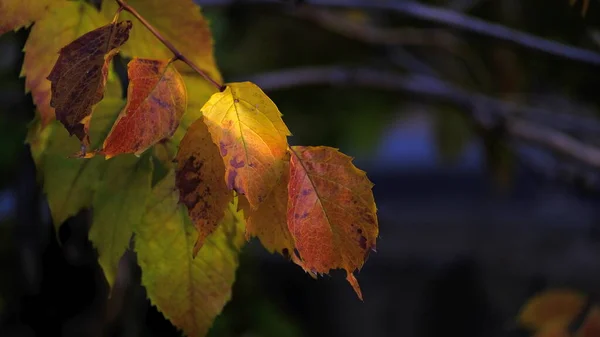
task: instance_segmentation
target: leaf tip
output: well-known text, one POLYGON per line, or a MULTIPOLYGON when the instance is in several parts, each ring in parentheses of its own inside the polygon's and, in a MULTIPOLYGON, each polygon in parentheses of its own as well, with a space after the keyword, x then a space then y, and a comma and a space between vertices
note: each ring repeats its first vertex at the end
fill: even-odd
POLYGON ((364 302, 363 295, 357 280, 353 274, 352 272, 348 272, 347 270, 347 280, 350 284, 356 293, 359 299, 364 302))

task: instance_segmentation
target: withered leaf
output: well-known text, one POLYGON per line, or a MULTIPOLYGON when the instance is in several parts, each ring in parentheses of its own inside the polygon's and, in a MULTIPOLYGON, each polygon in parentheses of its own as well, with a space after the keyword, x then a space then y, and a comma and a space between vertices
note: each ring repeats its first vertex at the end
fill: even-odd
MULTIPOLYGON (((50 106, 51 92, 51 84, 47 77, 58 59, 60 49, 83 34, 98 28, 106 24, 106 20, 92 4, 82 1, 69 1, 59 0, 60 5, 50 7, 47 11, 45 8, 43 17, 35 22, 30 32, 23 50, 25 52, 21 74, 25 78, 26 90, 31 92, 34 103, 41 118, 41 125, 42 129, 55 119, 55 109, 50 106)), ((47 0, 32 0, 28 1, 16 0, 22 7, 30 8, 32 1, 41 4, 47 0)))
POLYGON ((234 196, 223 180, 225 168, 219 154, 219 149, 212 141, 207 128, 202 119, 199 119, 189 127, 187 132, 180 144, 176 159, 177 163, 176 174, 176 185, 179 191, 179 201, 187 207, 190 216, 198 232, 198 239, 194 248, 194 254, 201 248, 206 237, 212 233, 223 218, 228 205, 234 196))
POLYGON ((259 87, 249 82, 228 84, 224 91, 213 95, 202 109, 204 121, 207 125, 214 143, 218 145, 226 168, 225 177, 228 187, 246 196, 250 205, 256 209, 259 205, 268 195, 279 179, 283 171, 283 167, 287 154, 287 136, 291 134, 283 121, 277 107, 259 87))
POLYGON ((61 49, 59 57, 48 77, 51 84, 51 98, 50 105, 55 109, 56 117, 65 127, 71 135, 75 134, 85 148, 89 146, 89 138, 88 133, 90 118, 94 106, 101 101, 104 95, 104 89, 107 79, 110 61, 117 52, 119 47, 127 41, 132 25, 130 21, 112 23, 99 28, 85 34, 61 49))
POLYGON ((101 152, 108 158, 125 153, 134 153, 138 155, 159 141, 172 136, 179 124, 181 118, 185 112, 187 104, 187 92, 182 77, 169 60, 158 60, 135 58, 128 64, 129 85, 127 105, 121 113, 105 141, 101 152))
POLYGON ((358 283, 353 274, 354 271, 361 268, 370 251, 375 249, 378 232, 378 223, 371 183, 364 172, 353 166, 351 158, 330 147, 304 147, 296 146, 291 149, 290 172, 288 191, 287 223, 295 243, 301 266, 308 272, 315 274, 327 273, 332 269, 343 268, 347 273, 347 278, 361 300, 362 296, 358 283))

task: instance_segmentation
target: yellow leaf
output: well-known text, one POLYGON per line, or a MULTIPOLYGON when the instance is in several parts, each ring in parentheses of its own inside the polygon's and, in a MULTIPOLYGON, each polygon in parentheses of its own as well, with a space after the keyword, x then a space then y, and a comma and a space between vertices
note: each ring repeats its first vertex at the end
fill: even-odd
POLYGON ((332 269, 346 269, 347 279, 362 300, 362 295, 357 281, 353 275, 354 271, 361 268, 370 252, 375 249, 378 229, 377 211, 372 191, 373 184, 369 180, 364 172, 354 166, 351 158, 332 148, 326 147, 307 147, 293 146, 290 162, 290 175, 288 189, 287 222, 298 252, 302 268, 315 274, 327 273, 332 269))
POLYGON ((235 278, 235 273, 238 263, 238 253, 245 242, 243 234, 244 226, 241 217, 235 210, 237 206, 235 203, 230 204, 229 210, 215 232, 206 238, 206 242, 194 259, 192 255, 192 248, 197 240, 197 234, 183 205, 178 205, 179 196, 175 186, 175 176, 172 171, 156 185, 148 202, 148 207, 142 224, 136 228, 135 245, 139 263, 142 270, 142 282, 152 303, 176 326, 188 336, 204 336, 231 296, 231 288, 235 278))
POLYGON ((290 258, 294 248, 294 242, 287 224, 287 207, 288 193, 289 171, 289 162, 284 162, 284 172, 279 181, 272 191, 258 209, 254 210, 250 207, 245 197, 240 196, 239 201, 240 208, 244 210, 244 216, 246 220, 246 236, 257 236, 264 247, 270 252, 280 252, 285 258, 290 258))
POLYGON ((212 233, 223 218, 228 205, 234 196, 224 183, 223 179, 225 168, 219 154, 219 149, 212 141, 207 128, 203 121, 199 118, 189 129, 180 144, 176 159, 177 163, 176 176, 176 184, 180 194, 180 202, 186 206, 190 216, 199 234, 197 243, 195 245, 194 254, 203 245, 206 237, 212 233))
POLYGON ((84 1, 64 1, 63 5, 51 8, 45 16, 34 24, 24 48, 25 54, 21 75, 26 77, 26 88, 32 92, 33 100, 41 116, 42 129, 55 118, 55 111, 50 105, 50 82, 47 77, 59 57, 60 49, 83 34, 106 24, 107 20, 91 5, 84 1))
POLYGON ((557 326, 566 329, 571 322, 580 312, 584 307, 586 299, 583 294, 571 290, 563 289, 554 289, 538 294, 529 300, 522 308, 518 318, 519 323, 525 327, 534 330, 540 330, 549 325, 557 326))
POLYGON ((262 90, 254 84, 249 82, 227 84, 225 91, 214 94, 202 109, 204 120, 207 125, 214 143, 218 145, 226 168, 225 177, 228 187, 246 196, 251 206, 256 209, 259 205, 268 195, 282 175, 287 154, 287 136, 291 134, 281 118, 281 114, 276 106, 262 90))
POLYGON ((52 9, 65 3, 65 0, 2 0, 0 3, 0 35, 12 30, 16 30, 22 27, 28 26, 33 22, 42 18, 52 9))
MULTIPOLYGON (((208 23, 204 18, 199 7, 190 0, 171 0, 167 3, 163 0, 127 0, 127 4, 134 8, 183 54, 190 59, 193 63, 206 72, 217 82, 221 82, 221 76, 218 70, 214 59, 212 35, 210 31, 208 23)), ((122 54, 129 57, 168 59, 173 56, 172 52, 157 40, 155 36, 146 29, 140 28, 132 31, 129 42, 121 50, 122 54)), ((104 0, 102 4, 102 11, 106 19, 112 19, 119 6, 115 0, 104 0)), ((194 71, 182 62, 178 62, 177 66, 179 70, 185 73, 190 73, 194 71)), ((119 19, 136 21, 132 15, 126 12, 122 12, 119 19)))

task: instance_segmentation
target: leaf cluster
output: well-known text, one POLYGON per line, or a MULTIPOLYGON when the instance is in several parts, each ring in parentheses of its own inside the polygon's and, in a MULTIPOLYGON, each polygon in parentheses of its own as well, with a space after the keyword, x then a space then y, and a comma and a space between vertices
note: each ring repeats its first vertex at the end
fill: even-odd
POLYGON ((37 116, 31 125, 27 139, 45 191, 56 228, 68 218, 85 208, 93 209, 92 225, 89 236, 96 249, 109 286, 115 282, 120 259, 133 240, 149 298, 170 321, 190 336, 203 336, 231 296, 240 251, 247 240, 256 236, 267 250, 282 254, 314 277, 336 269, 346 269, 347 279, 362 300, 362 293, 353 272, 361 269, 370 252, 374 251, 379 230, 371 183, 364 172, 352 165, 352 159, 332 147, 288 146, 290 132, 274 102, 255 84, 248 82, 221 84, 221 76, 214 60, 210 30, 198 7, 190 0, 172 0, 166 5, 160 0, 103 1, 100 10, 83 1, 49 0, 6 0, 0 4, 1 33, 33 24, 26 46, 22 74, 37 106, 37 116), (127 96, 122 98, 122 84, 111 68, 116 54, 129 60, 127 96))

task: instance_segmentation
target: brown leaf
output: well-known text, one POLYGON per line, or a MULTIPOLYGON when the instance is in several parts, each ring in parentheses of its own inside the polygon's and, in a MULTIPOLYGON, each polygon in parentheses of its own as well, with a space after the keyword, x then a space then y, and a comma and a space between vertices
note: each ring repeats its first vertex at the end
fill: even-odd
POLYGON ((285 258, 290 258, 294 248, 294 241, 288 228, 287 223, 287 207, 288 193, 289 171, 289 162, 284 162, 284 171, 278 183, 257 210, 252 209, 244 196, 239 196, 239 207, 244 210, 244 216, 246 219, 246 237, 254 236, 258 237, 264 247, 271 252, 280 252, 285 258))
POLYGON ((108 158, 125 153, 134 153, 138 155, 159 141, 172 136, 179 124, 181 118, 185 112, 187 104, 187 92, 182 77, 169 60, 157 60, 134 58, 128 65, 128 74, 130 81, 128 89, 128 98, 127 105, 121 113, 104 143, 102 153, 108 158))
POLYGON ((353 166, 351 158, 330 147, 302 147, 296 146, 291 149, 290 172, 288 191, 287 222, 298 252, 302 267, 307 271, 317 274, 328 273, 330 269, 341 268, 347 270, 347 279, 362 300, 362 297, 358 283, 353 275, 354 271, 361 268, 370 251, 375 250, 378 233, 378 223, 371 183, 364 172, 353 166))
POLYGON ((198 232, 198 238, 194 248, 194 254, 203 246, 205 240, 215 229, 224 216, 228 205, 231 201, 233 196, 231 191, 227 187, 222 178, 225 172, 225 168, 220 156, 218 147, 212 141, 207 128, 202 119, 198 119, 189 128, 181 142, 176 158, 177 163, 176 176, 176 185, 179 191, 179 201, 187 207, 190 216, 198 232))
POLYGON ((90 118, 94 106, 102 100, 104 93, 104 88, 107 80, 109 64, 119 47, 127 41, 132 25, 130 21, 112 23, 99 28, 85 34, 61 49, 59 57, 48 77, 51 84, 51 98, 50 105, 55 108, 56 116, 63 124, 71 135, 75 134, 85 148, 90 145, 88 133, 90 118))
MULTIPOLYGON (((26 90, 32 94, 32 99, 41 118, 41 130, 55 119, 55 109, 50 106, 51 92, 51 83, 46 79, 55 64, 59 56, 60 49, 80 36, 106 24, 106 19, 100 14, 96 8, 89 3, 81 1, 67 1, 59 0, 60 6, 51 6, 48 10, 44 9, 44 16, 35 22, 29 34, 25 45, 23 49, 25 53, 21 72, 21 76, 25 77, 26 90)), ((38 0, 31 0, 31 2, 43 2, 38 0)), ((20 2, 22 7, 23 0, 15 0, 20 2)))

